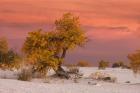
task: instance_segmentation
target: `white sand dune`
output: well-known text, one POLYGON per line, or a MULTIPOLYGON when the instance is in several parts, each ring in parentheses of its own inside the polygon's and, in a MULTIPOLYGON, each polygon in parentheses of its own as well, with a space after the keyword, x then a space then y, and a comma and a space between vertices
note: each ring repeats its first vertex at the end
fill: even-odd
MULTIPOLYGON (((103 72, 105 72, 113 75, 117 77, 118 81, 117 83, 100 82, 92 80, 91 82, 95 82, 98 84, 96 85, 89 85, 88 82, 90 80, 82 79, 78 82, 80 83, 75 83, 71 80, 65 80, 62 82, 57 82, 63 80, 54 81, 50 83, 36 82, 33 81, 31 82, 20 81, 12 79, 0 79, 0 93, 140 93, 140 75, 139 75, 136 77, 135 78, 131 70, 123 69, 115 69, 109 68, 105 70, 100 70, 103 72), (130 83, 125 83, 126 81, 130 81, 130 83)), ((98 71, 97 68, 80 68, 80 70, 84 75, 84 77, 88 77, 91 73, 98 71)), ((10 75, 7 73, 10 73, 7 71, 5 71, 5 76, 12 76, 12 71, 11 73, 10 75)), ((0 71, 1 77, 4 72, 3 71, 0 71)), ((13 73, 14 76, 16 74, 14 73, 13 73)))

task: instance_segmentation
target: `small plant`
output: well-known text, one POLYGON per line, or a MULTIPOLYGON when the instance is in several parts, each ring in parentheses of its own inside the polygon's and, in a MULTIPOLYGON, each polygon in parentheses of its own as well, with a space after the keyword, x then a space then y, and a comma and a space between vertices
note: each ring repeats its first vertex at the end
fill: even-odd
POLYGON ((124 67, 124 63, 122 62, 117 62, 113 64, 112 67, 113 68, 123 67, 122 68, 124 67))
POLYGON ((128 55, 128 59, 130 60, 130 66, 134 73, 136 74, 140 73, 140 50, 138 51, 137 51, 134 53, 128 55))
POLYGON ((94 72, 96 73, 92 73, 89 77, 95 80, 99 80, 104 81, 111 82, 115 83, 117 80, 118 79, 114 76, 110 74, 102 72, 94 72))
POLYGON ((98 69, 99 68, 100 69, 104 69, 109 66, 109 62, 108 62, 101 60, 99 63, 98 69))
POLYGON ((72 74, 76 74, 79 73, 79 68, 76 66, 69 66, 68 68, 68 72, 72 74))
POLYGON ((79 61, 77 64, 77 66, 82 67, 88 67, 92 66, 89 62, 83 61, 79 61))
POLYGON ((4 54, 1 54, 0 52, 0 59, 1 57, 0 62, 0 68, 5 69, 11 70, 15 69, 19 69, 21 65, 21 59, 20 55, 15 52, 14 50, 10 49, 11 50, 6 50, 8 51, 4 54))
POLYGON ((112 68, 119 68, 126 69, 130 69, 130 66, 126 64, 123 63, 125 62, 117 62, 112 64, 112 68))
MULTIPOLYGON (((80 74, 79 67, 75 66, 70 66, 72 67, 68 67, 68 72, 71 78, 76 79, 82 78, 83 74, 81 72, 80 74)), ((74 80, 74 82, 75 82, 75 81, 74 80)))
POLYGON ((26 81, 30 81, 32 77, 32 72, 30 70, 26 69, 22 69, 21 71, 22 72, 18 74, 18 80, 26 81))

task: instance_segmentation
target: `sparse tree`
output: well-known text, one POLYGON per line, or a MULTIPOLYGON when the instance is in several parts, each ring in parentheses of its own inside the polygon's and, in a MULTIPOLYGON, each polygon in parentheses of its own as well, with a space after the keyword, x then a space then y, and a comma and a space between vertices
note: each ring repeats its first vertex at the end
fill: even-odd
POLYGON ((14 68, 15 69, 19 69, 21 64, 21 59, 22 59, 20 55, 13 50, 12 49, 8 51, 6 55, 7 57, 7 62, 5 63, 8 67, 10 69, 14 68))
POLYGON ((135 53, 131 54, 128 55, 128 58, 131 62, 130 61, 130 65, 134 73, 139 73, 140 71, 140 51, 136 51, 135 53))
POLYGON ((70 49, 72 49, 76 47, 76 46, 80 46, 84 45, 87 40, 87 39, 83 31, 80 26, 79 19, 79 17, 76 17, 71 14, 71 13, 68 13, 64 14, 62 18, 58 20, 57 19, 55 23, 56 27, 56 30, 59 34, 58 38, 62 39, 61 40, 60 44, 61 44, 62 51, 61 58, 65 58, 66 54, 66 52, 70 49))
POLYGON ((0 52, 3 53, 7 53, 8 51, 8 43, 6 38, 0 38, 0 52))
POLYGON ((87 39, 83 31, 80 26, 79 22, 79 18, 72 15, 73 14, 68 13, 64 14, 62 18, 58 20, 56 20, 55 24, 56 28, 55 31, 48 32, 38 31, 34 32, 30 32, 28 37, 27 37, 25 42, 23 48, 24 53, 28 56, 27 57, 33 61, 35 61, 32 63, 39 64, 39 67, 41 70, 45 68, 46 70, 46 67, 50 67, 54 69, 55 70, 57 74, 64 72, 65 73, 64 69, 61 66, 68 50, 72 49, 78 46, 82 46, 87 40, 87 39))
POLYGON ((7 58, 6 53, 7 55, 8 49, 8 43, 6 39, 7 38, 0 38, 0 66, 3 67, 4 67, 3 63, 6 62, 7 58))
POLYGON ((15 52, 13 50, 9 50, 8 45, 8 43, 6 39, 5 38, 1 38, 0 41, 0 63, 1 67, 8 69, 14 68, 18 69, 16 68, 19 68, 20 64, 20 59, 21 59, 19 55, 15 52))
MULTIPOLYGON (((87 40, 87 39, 82 29, 81 28, 79 21, 79 17, 76 17, 71 14, 71 13, 67 13, 63 15, 63 17, 58 20, 57 19, 55 23, 56 27, 56 30, 59 34, 58 38, 60 38, 58 39, 62 41, 59 43, 61 47, 60 48, 58 47, 59 48, 59 52, 57 53, 56 54, 58 58, 64 59, 68 50, 72 49, 78 46, 83 46, 87 40)), ((62 59, 59 63, 59 68, 62 69, 61 67, 62 63, 62 59)))

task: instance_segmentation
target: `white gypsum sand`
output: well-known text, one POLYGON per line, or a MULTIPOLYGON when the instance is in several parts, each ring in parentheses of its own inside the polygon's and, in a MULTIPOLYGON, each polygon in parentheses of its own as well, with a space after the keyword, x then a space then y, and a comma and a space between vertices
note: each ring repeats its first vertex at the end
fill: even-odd
MULTIPOLYGON (((80 68, 80 72, 84 74, 83 78, 79 80, 79 82, 78 83, 74 83, 73 80, 57 79, 52 79, 51 78, 50 83, 43 83, 40 79, 36 79, 29 82, 30 81, 20 81, 15 79, 16 76, 15 76, 17 72, 16 73, 9 71, 4 71, 0 70, 0 77, 6 77, 9 79, 0 79, 0 93, 140 93, 140 75, 139 75, 136 77, 134 76, 132 71, 128 69, 112 68, 108 68, 105 70, 98 70, 97 68, 87 67, 82 67, 84 68, 80 68), (99 81, 89 79, 85 79, 92 73, 96 72, 99 71, 111 74, 114 76, 116 76, 118 81, 116 83, 112 83, 99 81), (130 81, 130 83, 125 83, 126 81, 130 81), (90 80, 91 84, 87 84, 90 80)), ((48 73, 50 74, 48 75, 53 74, 53 71, 52 71, 48 73)))

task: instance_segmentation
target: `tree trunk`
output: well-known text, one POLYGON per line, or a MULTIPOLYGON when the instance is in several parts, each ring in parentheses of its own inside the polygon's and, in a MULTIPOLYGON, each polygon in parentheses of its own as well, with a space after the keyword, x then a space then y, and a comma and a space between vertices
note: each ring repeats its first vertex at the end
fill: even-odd
POLYGON ((61 67, 63 66, 59 66, 57 70, 56 71, 56 75, 61 78, 64 78, 69 79, 70 77, 68 73, 61 67))
POLYGON ((61 58, 65 58, 67 50, 67 48, 65 48, 64 47, 63 52, 61 56, 61 58))
MULTIPOLYGON (((62 61, 60 61, 58 67, 58 69, 56 71, 57 76, 68 79, 70 78, 69 74, 62 68, 62 61)), ((67 50, 67 48, 64 48, 62 54, 60 58, 63 59, 65 58, 67 50)))

